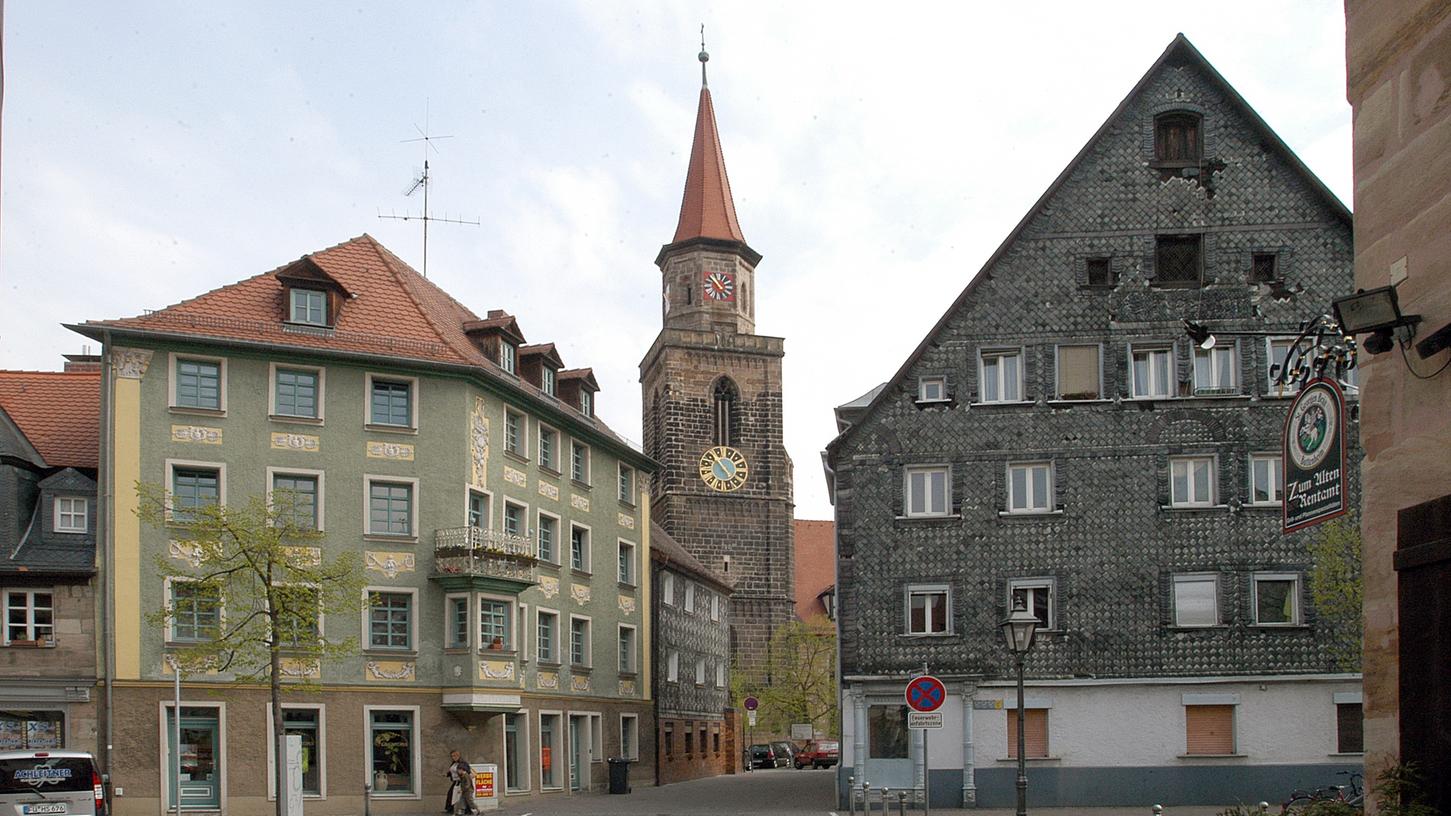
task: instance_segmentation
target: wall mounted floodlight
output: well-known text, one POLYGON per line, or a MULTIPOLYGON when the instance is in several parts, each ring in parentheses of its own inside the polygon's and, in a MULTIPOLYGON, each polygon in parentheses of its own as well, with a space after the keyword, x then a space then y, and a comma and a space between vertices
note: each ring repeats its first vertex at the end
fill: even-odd
POLYGON ((1362 291, 1332 301, 1332 308, 1343 332, 1348 335, 1371 334, 1361 345, 1370 354, 1381 354, 1393 348, 1393 334, 1399 334, 1403 342, 1408 342, 1415 335, 1415 326, 1422 318, 1418 315, 1403 315, 1400 310, 1395 287, 1387 286, 1362 291))

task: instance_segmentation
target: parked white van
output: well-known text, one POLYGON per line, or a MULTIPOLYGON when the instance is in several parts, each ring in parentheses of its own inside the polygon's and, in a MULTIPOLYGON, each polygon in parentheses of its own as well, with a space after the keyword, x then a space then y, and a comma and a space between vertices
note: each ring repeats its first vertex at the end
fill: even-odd
POLYGON ((104 787, 92 755, 84 752, 62 751, 0 751, 0 816, 104 816, 106 811, 104 787))

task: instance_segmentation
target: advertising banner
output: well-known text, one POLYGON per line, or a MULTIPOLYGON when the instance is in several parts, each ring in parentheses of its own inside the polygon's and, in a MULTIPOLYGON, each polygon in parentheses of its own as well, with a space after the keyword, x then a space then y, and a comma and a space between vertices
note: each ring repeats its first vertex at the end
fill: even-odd
POLYGON ((1344 514, 1347 508, 1346 488, 1345 401, 1340 385, 1327 377, 1309 381, 1290 405, 1283 432, 1282 447, 1283 484, 1282 493, 1283 532, 1288 533, 1318 524, 1344 514))

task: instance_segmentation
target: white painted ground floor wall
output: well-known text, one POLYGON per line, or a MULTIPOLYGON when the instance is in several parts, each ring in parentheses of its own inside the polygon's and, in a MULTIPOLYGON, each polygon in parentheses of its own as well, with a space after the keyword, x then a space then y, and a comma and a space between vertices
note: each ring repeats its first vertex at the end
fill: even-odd
MULTIPOLYGON (((1343 783, 1339 770, 1361 770, 1362 755, 1338 752, 1337 704, 1360 703, 1360 675, 1338 675, 1214 678, 1041 681, 1025 685, 1025 708, 1046 710, 1048 758, 1028 760, 1029 804, 1039 806, 1187 804, 1217 805, 1283 800, 1293 788, 1343 783), (1230 705, 1233 710, 1234 751, 1229 755, 1195 756, 1187 754, 1186 707, 1192 705, 1230 705)), ((933 806, 1011 807, 1016 801, 1016 760, 1009 757, 1008 727, 1016 728, 1016 686, 1008 683, 976 683, 946 678, 949 696, 942 709, 945 728, 926 732, 933 806)), ((923 787, 923 731, 909 733, 904 758, 889 722, 895 707, 903 705, 904 678, 848 678, 842 693, 842 736, 838 786, 844 798, 849 781, 870 783, 873 790, 923 787), (878 734, 873 748, 873 720, 878 734)))

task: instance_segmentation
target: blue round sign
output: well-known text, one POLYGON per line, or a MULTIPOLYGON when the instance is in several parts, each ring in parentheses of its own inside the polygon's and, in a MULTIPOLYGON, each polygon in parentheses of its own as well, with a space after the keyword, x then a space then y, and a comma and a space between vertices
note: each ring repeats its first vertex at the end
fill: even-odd
POLYGON ((908 682, 905 692, 905 699, 907 704, 912 710, 925 713, 934 711, 941 707, 945 701, 947 695, 944 683, 936 677, 929 675, 924 675, 913 679, 908 682))

